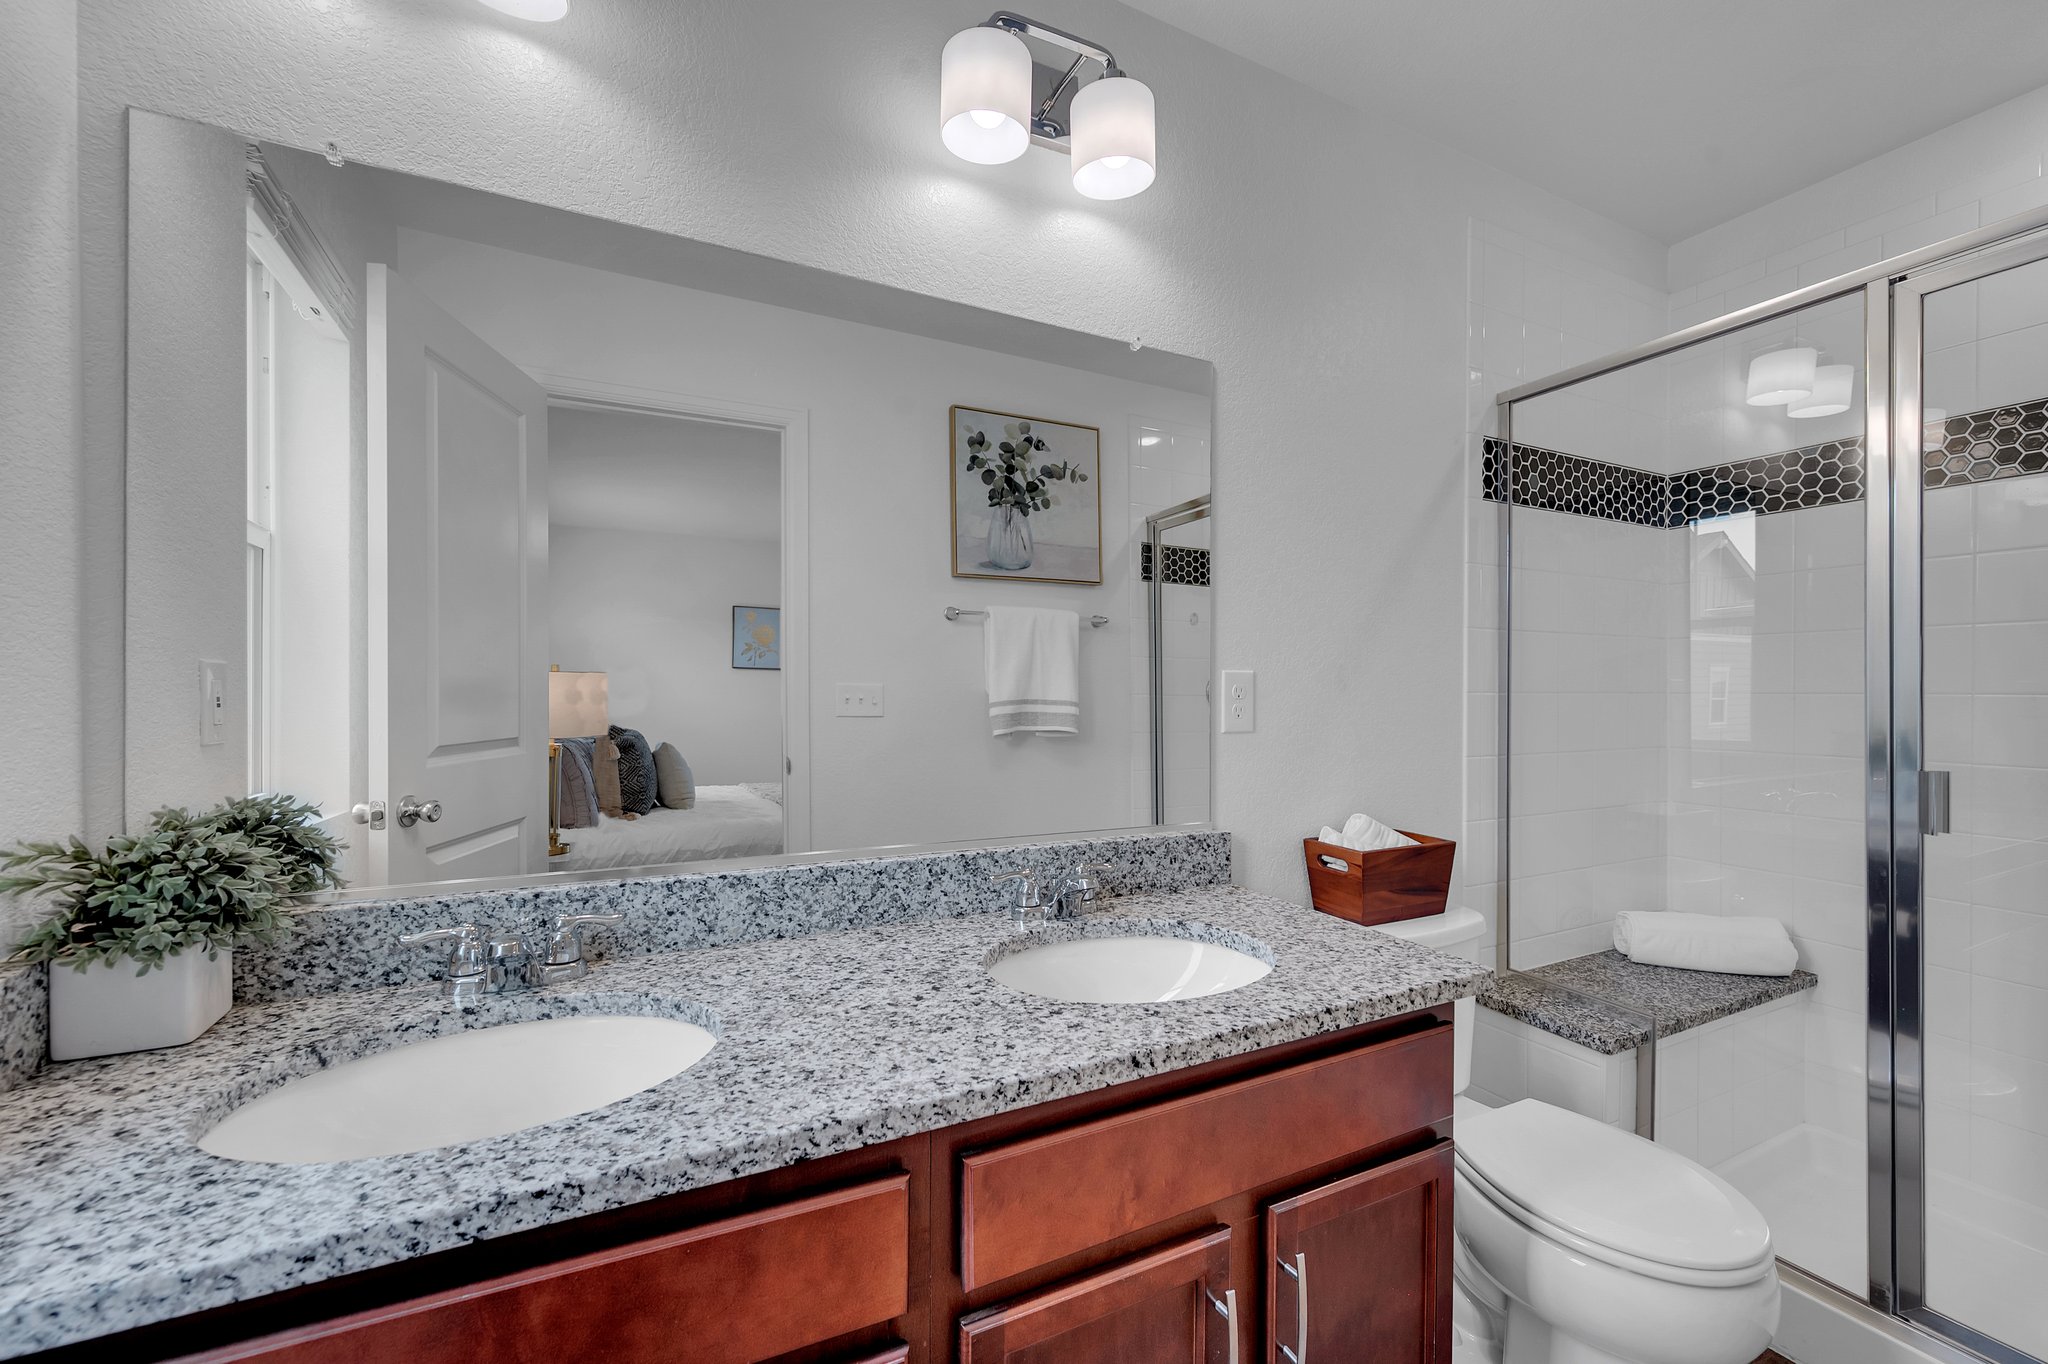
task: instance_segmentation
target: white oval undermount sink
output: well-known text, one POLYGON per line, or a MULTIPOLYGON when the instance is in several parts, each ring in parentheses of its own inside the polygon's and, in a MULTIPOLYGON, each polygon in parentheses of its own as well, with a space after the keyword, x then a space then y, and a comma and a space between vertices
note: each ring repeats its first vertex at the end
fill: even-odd
POLYGON ((1166 1002, 1229 992, 1262 978, 1273 969, 1271 964, 1247 953, 1215 943, 1158 935, 1089 937, 1049 943, 1008 953, 986 966, 989 974, 1001 984, 1022 992, 1067 1002, 1114 1003, 1166 1002))
POLYGON ((484 1027, 416 1042, 299 1077, 236 1108, 201 1137, 200 1147, 217 1156, 262 1163, 316 1163, 403 1154, 503 1135, 604 1107, 671 1079, 710 1052, 718 1038, 704 1027, 676 1019, 633 1015, 583 1015, 484 1027))

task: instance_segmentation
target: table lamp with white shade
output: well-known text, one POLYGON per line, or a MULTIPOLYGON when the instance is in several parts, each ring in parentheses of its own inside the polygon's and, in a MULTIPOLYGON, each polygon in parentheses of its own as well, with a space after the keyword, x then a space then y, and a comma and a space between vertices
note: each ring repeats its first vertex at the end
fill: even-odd
POLYGON ((557 664, 549 673, 549 799, 550 821, 548 856, 560 857, 570 850, 560 837, 560 750, 559 739, 588 736, 606 737, 608 730, 608 678, 605 672, 583 671, 562 671, 557 664))

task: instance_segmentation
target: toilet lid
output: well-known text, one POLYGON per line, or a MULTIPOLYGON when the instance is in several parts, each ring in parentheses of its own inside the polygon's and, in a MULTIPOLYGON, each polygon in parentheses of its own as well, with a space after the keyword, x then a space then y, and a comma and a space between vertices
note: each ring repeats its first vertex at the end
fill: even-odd
POLYGON ((1724 1179, 1677 1153, 1586 1116, 1535 1100, 1525 1100, 1456 1123, 1457 1154, 1494 1189, 1538 1218, 1587 1241, 1656 1264, 1699 1270, 1731 1270, 1753 1266, 1770 1254, 1770 1228, 1756 1207, 1724 1179))

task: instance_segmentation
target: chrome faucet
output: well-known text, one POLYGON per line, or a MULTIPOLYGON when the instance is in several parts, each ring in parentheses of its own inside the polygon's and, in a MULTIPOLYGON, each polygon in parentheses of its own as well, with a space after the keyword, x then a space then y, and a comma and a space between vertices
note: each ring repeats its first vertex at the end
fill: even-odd
POLYGON ((1018 887, 1010 907, 1012 924, 1021 927, 1033 922, 1076 919, 1081 915, 1084 906, 1095 902, 1101 895, 1100 875, 1115 869, 1105 864, 1076 864, 1055 878, 1049 891, 1042 890, 1037 874, 1028 868, 994 875, 991 880, 998 884, 1016 882, 1018 887))
POLYGON ((622 923, 622 913, 602 914, 564 914, 556 916, 545 954, 537 954, 519 936, 489 938, 474 922, 402 936, 398 941, 405 946, 425 946, 452 943, 442 990, 444 997, 456 1003, 473 1004, 482 996, 581 978, 590 971, 581 936, 584 927, 622 923))

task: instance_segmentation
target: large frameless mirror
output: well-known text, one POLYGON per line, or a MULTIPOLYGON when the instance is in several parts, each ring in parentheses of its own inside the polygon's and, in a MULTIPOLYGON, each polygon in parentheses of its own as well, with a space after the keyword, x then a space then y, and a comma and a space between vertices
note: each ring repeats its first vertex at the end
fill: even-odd
POLYGON ((1208 817, 1209 554, 1205 524, 1172 537, 1167 594, 1151 591, 1146 519, 1209 494, 1212 374, 1207 363, 136 111, 131 116, 127 806, 133 824, 158 806, 268 790, 307 799, 349 844, 343 872, 355 888, 540 875, 614 875, 631 868, 1202 821, 1208 817))

